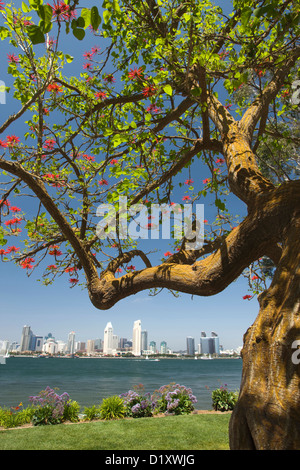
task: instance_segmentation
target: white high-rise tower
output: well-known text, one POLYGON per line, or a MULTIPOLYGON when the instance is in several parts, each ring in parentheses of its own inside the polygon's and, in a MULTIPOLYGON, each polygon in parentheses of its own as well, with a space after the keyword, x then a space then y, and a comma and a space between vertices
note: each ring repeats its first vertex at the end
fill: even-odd
POLYGON ((113 349, 114 349, 113 330, 113 328, 111 322, 108 322, 104 330, 103 352, 105 354, 112 354, 113 349))
POLYGON ((132 352, 134 356, 140 356, 142 347, 141 346, 141 322, 142 321, 138 320, 134 322, 133 331, 132 352))

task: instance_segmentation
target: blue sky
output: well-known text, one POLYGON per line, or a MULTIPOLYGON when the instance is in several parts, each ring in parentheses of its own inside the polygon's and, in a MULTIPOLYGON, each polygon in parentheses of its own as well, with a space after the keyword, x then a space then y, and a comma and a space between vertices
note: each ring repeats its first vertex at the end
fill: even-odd
MULTIPOLYGON (((99 311, 90 303, 87 292, 79 287, 71 288, 65 278, 60 278, 51 286, 46 287, 36 280, 40 275, 35 271, 29 279, 22 269, 12 264, 0 263, 0 340, 20 341, 23 325, 30 325, 35 334, 44 336, 50 332, 58 339, 67 340, 69 331, 76 331, 76 340, 81 341, 103 337, 103 330, 108 321, 112 322, 115 334, 128 339, 132 337, 133 322, 139 318, 142 322, 142 329, 148 330, 148 339, 159 343, 164 339, 172 350, 186 349, 186 336, 194 336, 197 345, 202 331, 216 331, 220 337, 220 343, 226 348, 235 348, 242 345, 243 334, 253 322, 258 312, 258 304, 255 299, 250 302, 241 298, 249 292, 247 282, 243 277, 236 281, 223 292, 213 297, 201 298, 183 294, 176 298, 170 293, 165 291, 155 297, 150 297, 146 291, 127 298, 108 311, 99 311)), ((92 37, 86 42, 80 42, 70 36, 64 44, 64 52, 76 55, 74 63, 69 66, 69 75, 82 70, 83 53, 93 46, 99 45, 99 39, 92 37)), ((6 105, 0 105, 1 123, 10 114, 19 108, 10 92, 7 96, 6 105)), ((1 45, 0 54, 0 63, 6 65, 7 61, 6 54, 17 51, 6 43, 1 45)), ((4 80, 7 86, 12 86, 12 77, 6 75, 4 65, 0 74, 0 80, 4 80)), ((245 209, 239 202, 233 199, 232 206, 237 214, 242 214, 245 209)), ((204 209, 204 217, 210 220, 212 208, 206 203, 204 209)), ((180 203, 183 189, 175 189, 174 201, 180 203)), ((146 249, 152 250, 157 247, 157 243, 149 241, 146 249)), ((21 123, 13 127, 13 133, 21 132, 21 123)), ((170 249, 166 243, 161 253, 170 249)), ((201 179, 210 175, 201 174, 201 179)), ((17 206, 17 201, 10 201, 17 206)))

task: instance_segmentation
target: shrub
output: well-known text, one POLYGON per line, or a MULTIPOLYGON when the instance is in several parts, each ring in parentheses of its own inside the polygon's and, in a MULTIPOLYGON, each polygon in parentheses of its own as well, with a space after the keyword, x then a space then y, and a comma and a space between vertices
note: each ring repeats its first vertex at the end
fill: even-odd
POLYGON ((212 392, 212 404, 215 411, 228 411, 233 410, 238 398, 238 392, 229 391, 226 384, 217 389, 212 392))
POLYGON ((27 424, 31 422, 32 416, 34 411, 32 407, 22 408, 23 406, 21 402, 18 406, 9 408, 0 408, 0 426, 7 428, 11 428, 27 424))
POLYGON ((112 419, 119 419, 124 417, 125 415, 125 408, 123 399, 116 395, 103 399, 102 403, 100 407, 100 415, 101 419, 107 420, 112 419))
POLYGON ((193 394, 191 389, 184 386, 173 383, 163 386, 153 394, 152 398, 155 404, 155 413, 161 413, 179 415, 191 413, 194 409, 194 405, 197 401, 196 397, 193 394))
POLYGON ((84 410, 84 420, 86 421, 90 421, 95 419, 99 419, 101 415, 101 407, 99 406, 93 405, 90 407, 85 407, 84 410))
POLYGON ((125 416, 128 417, 138 418, 145 417, 151 417, 153 414, 153 404, 151 398, 150 393, 145 393, 144 388, 141 384, 137 387, 135 387, 135 390, 131 390, 121 395, 122 400, 123 399, 126 410, 125 416))
POLYGON ((59 396, 52 388, 46 386, 46 389, 40 392, 37 396, 33 396, 29 398, 33 405, 34 411, 32 418, 32 423, 35 425, 49 425, 58 424, 66 420, 77 421, 78 417, 79 405, 75 402, 70 401, 69 395, 65 392, 59 396))

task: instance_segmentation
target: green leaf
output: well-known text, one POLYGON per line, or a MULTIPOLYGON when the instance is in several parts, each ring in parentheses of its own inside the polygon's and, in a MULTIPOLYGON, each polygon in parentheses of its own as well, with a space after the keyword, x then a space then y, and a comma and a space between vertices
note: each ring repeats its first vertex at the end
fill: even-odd
POLYGON ((22 9, 24 13, 27 13, 31 11, 31 9, 26 3, 22 1, 22 9))
POLYGON ((41 5, 40 7, 39 5, 38 13, 41 19, 45 21, 45 23, 50 23, 52 19, 52 9, 50 5, 41 5))
POLYGON ((101 18, 98 11, 98 8, 94 6, 94 7, 91 8, 91 24, 94 31, 97 31, 99 26, 101 23, 101 18))
POLYGON ((84 20, 85 24, 84 28, 87 28, 91 23, 91 10, 86 8, 83 8, 81 12, 81 16, 84 20))
POLYGON ((163 89, 164 91, 164 92, 170 96, 172 96, 173 91, 171 85, 166 85, 166 87, 165 85, 163 89))
POLYGON ((73 29, 73 34, 77 39, 81 40, 85 37, 85 33, 84 29, 76 28, 73 29))
POLYGON ((111 12, 107 10, 104 10, 103 13, 103 18, 105 23, 109 23, 108 22, 111 16, 111 12))
POLYGON ((32 44, 36 45, 37 44, 43 43, 45 42, 45 38, 43 33, 40 27, 35 25, 28 25, 26 29, 29 37, 32 43, 32 44))

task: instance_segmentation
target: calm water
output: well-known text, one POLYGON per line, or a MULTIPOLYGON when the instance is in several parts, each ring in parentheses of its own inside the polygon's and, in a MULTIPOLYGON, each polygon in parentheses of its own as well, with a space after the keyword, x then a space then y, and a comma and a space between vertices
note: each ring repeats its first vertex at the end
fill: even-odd
POLYGON ((211 391, 226 383, 229 390, 237 390, 240 386, 242 363, 242 359, 216 359, 212 360, 172 359, 162 359, 158 362, 142 359, 111 359, 105 358, 101 359, 35 358, 17 357, 7 359, 6 364, 0 366, 0 406, 15 406, 22 402, 25 407, 29 402, 29 396, 37 394, 47 386, 59 388, 59 393, 67 392, 72 400, 76 400, 82 407, 100 403, 102 399, 112 395, 124 393, 138 384, 143 384, 146 392, 151 392, 163 385, 174 382, 191 388, 198 401, 196 409, 211 409, 211 391))

